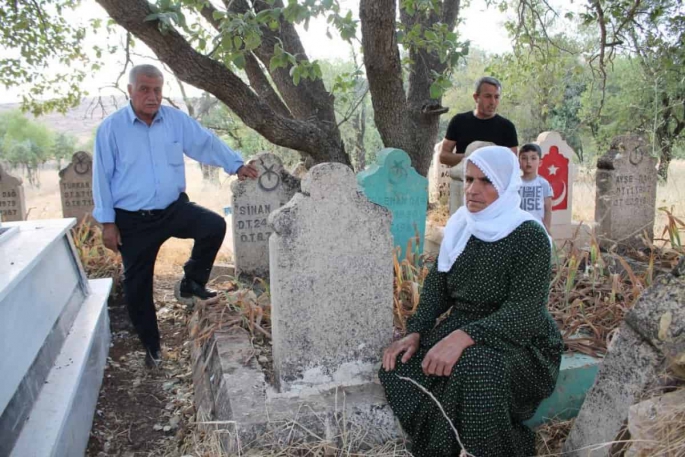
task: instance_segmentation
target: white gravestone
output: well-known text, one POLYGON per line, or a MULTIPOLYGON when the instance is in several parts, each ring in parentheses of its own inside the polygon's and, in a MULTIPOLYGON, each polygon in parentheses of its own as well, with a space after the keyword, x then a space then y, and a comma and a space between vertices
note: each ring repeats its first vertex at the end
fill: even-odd
POLYGON ((0 222, 24 221, 26 217, 26 208, 22 180, 7 173, 0 166, 0 222))
POLYGON ((269 222, 273 229, 269 244, 272 304, 273 359, 277 385, 282 393, 309 387, 358 384, 373 380, 379 367, 382 351, 391 341, 393 332, 393 241, 390 229, 391 215, 387 209, 372 203, 358 190, 354 173, 349 167, 336 163, 324 163, 313 167, 302 180, 302 192, 297 194, 285 205, 271 214, 269 222))
POLYGON ((92 157, 87 153, 83 151, 79 151, 74 154, 72 158, 72 162, 65 168, 59 172, 60 180, 60 190, 61 196, 63 217, 66 218, 74 217, 80 222, 85 218, 90 216, 94 208, 92 189, 92 157))
POLYGON ((254 163, 260 173, 256 179, 247 179, 243 181, 234 181, 231 186, 232 194, 232 216, 233 248, 236 273, 268 279, 269 269, 269 251, 268 240, 272 231, 267 222, 268 215, 289 201, 299 188, 299 180, 290 175, 284 168, 280 158, 271 153, 265 152, 256 155, 254 163))
POLYGON ((440 160, 440 155, 442 147, 442 141, 435 145, 432 159, 428 174, 429 184, 429 201, 432 203, 438 203, 443 199, 448 200, 450 193, 450 186, 451 182, 450 173, 450 167, 441 163, 440 160))
POLYGON ((628 247, 640 249, 647 247, 641 237, 646 236, 649 242, 653 242, 654 230, 657 178, 656 158, 650 155, 649 150, 644 140, 638 136, 620 136, 613 139, 609 152, 598 159, 596 178, 597 191, 596 195, 595 220, 599 225, 598 234, 602 245, 609 247, 615 244, 622 248, 628 247))

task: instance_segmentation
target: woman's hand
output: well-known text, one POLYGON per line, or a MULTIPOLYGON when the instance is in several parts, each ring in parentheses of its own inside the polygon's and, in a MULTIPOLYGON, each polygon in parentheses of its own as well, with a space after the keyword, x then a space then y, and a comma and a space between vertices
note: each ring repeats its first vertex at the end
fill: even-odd
POLYGON ((430 349, 424 358, 422 365, 423 372, 427 375, 444 376, 450 376, 454 366, 458 361, 463 351, 468 347, 475 343, 468 334, 461 330, 456 330, 444 338, 430 349))
POLYGON ((383 367, 386 371, 390 371, 394 370, 397 356, 404 352, 404 355, 401 360, 405 364, 414 354, 418 350, 420 337, 419 333, 412 333, 393 343, 384 351, 383 358, 383 367))

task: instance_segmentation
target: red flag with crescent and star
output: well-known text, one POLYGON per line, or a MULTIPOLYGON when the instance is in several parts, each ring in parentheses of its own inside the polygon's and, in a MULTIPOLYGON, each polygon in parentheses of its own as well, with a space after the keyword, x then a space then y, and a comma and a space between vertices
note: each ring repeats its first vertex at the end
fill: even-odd
POLYGON ((552 210, 564 210, 568 208, 568 193, 569 171, 569 159, 563 156, 559 151, 558 146, 551 146, 548 153, 543 157, 539 171, 539 175, 545 178, 550 184, 553 191, 552 210))

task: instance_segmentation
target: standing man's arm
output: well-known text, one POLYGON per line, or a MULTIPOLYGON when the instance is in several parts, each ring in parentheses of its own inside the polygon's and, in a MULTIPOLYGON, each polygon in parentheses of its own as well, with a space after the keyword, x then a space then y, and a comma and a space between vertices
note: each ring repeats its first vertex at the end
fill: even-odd
POLYGON ((440 155, 440 162, 445 165, 452 167, 459 164, 464 159, 464 153, 455 153, 454 151, 457 145, 459 125, 459 120, 458 116, 454 116, 450 121, 444 138, 442 142, 442 147, 440 155))
POLYGON ((197 121, 184 114, 179 112, 183 130, 183 149, 186 154, 200 163, 222 167, 229 174, 236 174, 241 180, 247 178, 256 178, 258 174, 257 170, 251 163, 245 164, 240 154, 233 150, 216 136, 216 135, 204 127, 197 121))
POLYGON ((103 225, 102 236, 105 247, 117 253, 118 246, 122 244, 120 234, 115 222, 114 204, 111 189, 111 182, 114 171, 114 157, 115 145, 111 138, 110 123, 98 127, 94 148, 93 175, 93 193, 94 205, 93 218, 103 225))
POLYGON ((451 167, 459 164, 464 157, 464 154, 460 154, 452 152, 456 146, 456 141, 452 141, 445 138, 442 142, 441 152, 439 157, 441 163, 451 167))

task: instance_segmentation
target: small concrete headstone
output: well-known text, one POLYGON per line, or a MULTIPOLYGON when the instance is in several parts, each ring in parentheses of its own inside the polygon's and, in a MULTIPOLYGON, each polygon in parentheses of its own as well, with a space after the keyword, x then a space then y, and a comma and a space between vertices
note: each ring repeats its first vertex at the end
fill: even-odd
MULTIPOLYGON (((628 418, 629 410, 656 381, 658 376, 668 366, 685 368, 685 308, 681 305, 685 300, 685 278, 671 274, 659 277, 654 284, 641 295, 633 309, 629 311, 601 366, 593 387, 588 393, 564 447, 564 454, 573 457, 587 456, 589 447, 603 443, 609 443, 614 440, 628 418)), ((599 446, 592 453, 592 457, 611 456, 611 446, 599 446)))
POLYGON ((609 151, 598 159, 596 177, 597 190, 596 194, 595 221, 599 224, 598 233, 601 244, 606 247, 616 245, 620 248, 644 248, 645 244, 641 238, 645 232, 649 241, 653 242, 656 199, 657 175, 656 165, 657 159, 651 155, 644 139, 638 136, 618 136, 613 140, 609 151))
MULTIPOLYGON (((464 203, 464 160, 450 169, 450 177, 452 181, 450 188, 449 211, 450 216, 455 213, 464 203)), ((468 145, 465 151, 464 158, 468 157, 470 155, 476 150, 483 147, 494 145, 492 142, 480 141, 474 141, 468 145)))
POLYGON ((383 348, 391 342, 393 331, 393 290, 391 216, 387 208, 371 203, 357 188, 355 176, 349 167, 336 163, 324 163, 312 167, 302 182, 302 193, 298 193, 285 205, 271 214, 268 220, 274 231, 269 245, 272 307, 273 360, 276 379, 280 392, 293 392, 308 387, 369 382, 375 378, 383 348))
POLYGON ((432 159, 428 174, 429 186, 429 198, 431 203, 438 203, 442 200, 448 200, 450 192, 450 186, 451 182, 450 173, 450 167, 440 162, 440 155, 442 147, 442 141, 435 145, 432 159))
POLYGON ((255 180, 234 181, 231 186, 232 194, 232 214, 233 248, 236 273, 268 279, 269 271, 269 252, 268 240, 272 230, 267 224, 267 219, 270 213, 288 202, 299 189, 299 180, 290 175, 283 167, 281 159, 272 153, 264 152, 256 155, 254 163, 260 173, 255 180))
POLYGON ((415 239, 417 232, 419 236, 419 253, 423 252, 423 242, 425 234, 426 215, 428 200, 427 190, 428 180, 417 173, 411 165, 411 160, 407 153, 399 149, 387 148, 380 151, 377 156, 377 163, 357 175, 357 181, 361 189, 370 201, 390 209, 393 216, 391 230, 394 240, 394 246, 402 248, 399 257, 400 261, 406 257, 408 242, 412 240, 413 249, 416 249, 415 239))
POLYGON ((23 187, 21 178, 17 178, 7 173, 0 166, 0 221, 9 222, 25 220, 26 214, 26 208, 23 187))
POLYGON ((675 451, 674 455, 678 455, 676 440, 668 440, 669 436, 674 438, 683 435, 682 427, 685 420, 685 389, 681 389, 649 399, 634 405, 630 407, 628 422, 628 429, 632 443, 624 455, 626 457, 646 457, 669 454, 669 450, 675 451))
POLYGON ((92 213, 94 206, 92 191, 92 159, 91 155, 83 151, 79 151, 74 154, 70 164, 59 172, 60 180, 60 188, 63 216, 66 218, 74 217, 80 222, 92 213))

